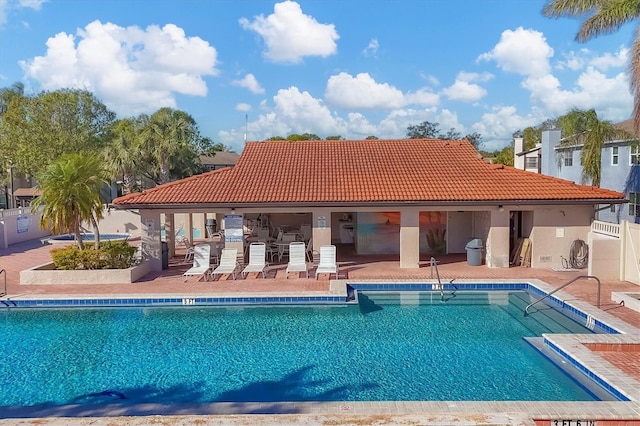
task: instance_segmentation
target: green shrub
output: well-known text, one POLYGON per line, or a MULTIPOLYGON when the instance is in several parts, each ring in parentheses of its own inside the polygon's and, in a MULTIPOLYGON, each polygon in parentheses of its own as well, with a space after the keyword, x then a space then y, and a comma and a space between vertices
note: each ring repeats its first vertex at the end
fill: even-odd
POLYGON ((76 246, 70 246, 51 250, 52 258, 56 269, 65 270, 111 269, 125 269, 134 265, 136 248, 131 246, 125 241, 112 242, 101 243, 100 248, 96 250, 93 246, 81 249, 76 246))

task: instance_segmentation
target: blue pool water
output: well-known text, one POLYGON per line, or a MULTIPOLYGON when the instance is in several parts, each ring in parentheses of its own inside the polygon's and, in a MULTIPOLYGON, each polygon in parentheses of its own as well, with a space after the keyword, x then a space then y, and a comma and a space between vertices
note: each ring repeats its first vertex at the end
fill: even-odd
POLYGON ((524 342, 523 336, 538 336, 543 332, 588 332, 570 321, 546 321, 546 315, 523 317, 522 308, 529 295, 521 292, 502 292, 502 296, 481 294, 474 298, 443 301, 431 294, 362 296, 360 305, 341 307, 230 307, 54 309, 0 309, 3 343, 0 348, 0 406, 158 402, 157 403, 276 401, 491 400, 594 400, 591 396, 524 342))
MULTIPOLYGON (((127 240, 130 236, 130 234, 121 233, 105 234, 100 233, 100 241, 114 241, 127 240)), ((58 242, 62 242, 75 241, 75 235, 71 234, 63 234, 49 237, 49 242, 53 243, 58 242)), ((95 235, 91 233, 83 233, 82 236, 82 240, 91 242, 95 240, 95 235)))

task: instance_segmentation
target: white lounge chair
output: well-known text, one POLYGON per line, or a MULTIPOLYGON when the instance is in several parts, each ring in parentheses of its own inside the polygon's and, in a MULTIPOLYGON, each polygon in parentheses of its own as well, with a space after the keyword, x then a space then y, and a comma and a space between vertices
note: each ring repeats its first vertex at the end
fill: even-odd
POLYGON ((266 259, 266 246, 264 242, 252 242, 249 247, 249 264, 243 269, 242 274, 246 277, 247 274, 253 272, 262 274, 263 278, 265 278, 265 270, 267 266, 266 259))
POLYGON ((289 245, 289 261, 286 270, 287 278, 290 271, 291 272, 305 272, 308 279, 308 267, 306 261, 306 248, 304 242, 291 242, 289 245))
POLYGON ((333 245, 320 246, 320 257, 318 266, 315 273, 315 277, 317 280, 318 274, 323 273, 335 274, 337 280, 338 276, 338 266, 336 260, 336 247, 333 245))
POLYGON ((210 269, 210 244, 199 244, 194 247, 193 262, 193 266, 184 273, 183 276, 184 281, 188 281, 187 280, 189 276, 204 276, 206 281, 208 278, 207 273, 210 269))
POLYGON ((222 249, 222 253, 220 257, 220 262, 219 266, 214 269, 211 273, 212 277, 219 274, 231 274, 234 280, 236 276, 235 271, 239 265, 237 259, 237 249, 230 249, 226 248, 222 249))

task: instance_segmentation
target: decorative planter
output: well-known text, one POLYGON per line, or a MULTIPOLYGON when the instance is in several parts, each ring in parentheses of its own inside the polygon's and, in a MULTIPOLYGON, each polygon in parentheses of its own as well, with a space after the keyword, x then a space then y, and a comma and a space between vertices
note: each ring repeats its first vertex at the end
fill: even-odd
POLYGON ((37 285, 60 284, 113 284, 132 283, 139 279, 150 271, 150 267, 148 263, 144 263, 125 269, 83 270, 56 270, 53 263, 49 262, 20 272, 20 284, 25 285, 33 284, 37 285))

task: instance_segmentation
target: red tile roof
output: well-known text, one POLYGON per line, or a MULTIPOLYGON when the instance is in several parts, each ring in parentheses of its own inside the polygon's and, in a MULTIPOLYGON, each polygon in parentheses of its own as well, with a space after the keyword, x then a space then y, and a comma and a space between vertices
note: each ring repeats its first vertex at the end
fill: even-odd
POLYGON ((480 158, 476 150, 466 141, 427 139, 404 139, 400 140, 318 141, 271 141, 247 143, 235 167, 205 173, 118 198, 113 203, 125 208, 205 204, 209 205, 252 205, 265 203, 289 205, 294 204, 325 204, 358 203, 367 204, 410 203, 423 204, 513 201, 538 203, 556 201, 587 202, 624 200, 623 194, 614 191, 575 184, 569 181, 498 165, 490 165, 480 158))

